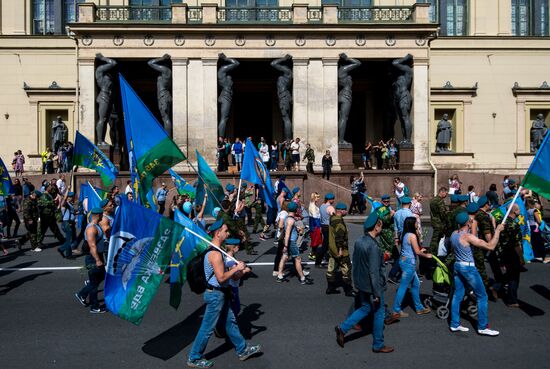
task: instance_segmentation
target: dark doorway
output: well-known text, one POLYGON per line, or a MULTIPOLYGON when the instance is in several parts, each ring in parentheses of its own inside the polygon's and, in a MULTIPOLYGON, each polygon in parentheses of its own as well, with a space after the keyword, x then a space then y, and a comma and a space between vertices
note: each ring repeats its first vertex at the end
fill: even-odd
POLYGON ((254 142, 259 142, 261 136, 269 142, 276 140, 281 141, 283 134, 282 121, 278 107, 276 85, 278 73, 270 64, 271 60, 239 60, 240 65, 231 74, 234 83, 232 107, 226 131, 226 135, 232 142, 237 136, 243 140, 251 136, 254 142))

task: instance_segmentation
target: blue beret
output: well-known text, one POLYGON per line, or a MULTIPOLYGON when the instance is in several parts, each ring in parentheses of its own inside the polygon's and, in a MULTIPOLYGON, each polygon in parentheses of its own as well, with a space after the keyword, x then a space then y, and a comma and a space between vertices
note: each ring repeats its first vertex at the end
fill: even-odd
POLYGON ((405 196, 401 198, 401 203, 404 204, 410 204, 411 202, 411 198, 407 196, 405 196))
POLYGON ((225 188, 228 192, 231 192, 235 190, 235 186, 234 185, 229 183, 229 184, 226 185, 225 188))
POLYGON ((241 241, 239 239, 233 238, 229 238, 225 240, 226 247, 227 246, 234 246, 239 245, 241 241))
POLYGON ((479 207, 482 207, 488 203, 488 199, 487 196, 484 195, 482 196, 478 199, 477 203, 479 207))
POLYGON ((451 193, 450 198, 451 203, 455 203, 458 202, 458 195, 454 194, 452 194, 451 193))
POLYGON ((467 205, 466 210, 469 214, 475 214, 479 209, 479 205, 476 203, 472 202, 467 205))
POLYGON ((371 230, 376 224, 379 218, 377 213, 376 211, 372 211, 368 217, 366 219, 364 223, 364 229, 367 230, 371 230))
POLYGON ((335 209, 338 210, 346 210, 347 208, 346 204, 342 202, 340 202, 336 204, 335 209))
POLYGON ((300 191, 300 187, 298 186, 297 186, 293 188, 292 193, 295 194, 299 192, 300 191))
POLYGON ((325 197, 326 200, 330 200, 335 199, 335 197, 333 193, 331 192, 330 192, 326 194, 325 197))
POLYGON ((248 186, 247 182, 243 182, 242 181, 241 188, 244 188, 248 186))
POLYGON ((295 212, 297 210, 298 206, 295 202, 290 202, 287 207, 288 212, 295 212))
POLYGON ((212 211, 212 215, 214 218, 218 218, 217 217, 221 209, 220 207, 215 207, 212 211))
POLYGON ((99 204, 100 207, 103 208, 109 203, 109 199, 103 199, 99 204))
POLYGON ((103 209, 99 207, 96 207, 91 210, 92 215, 93 214, 103 214, 103 209))
POLYGON ((458 195, 457 198, 457 202, 466 202, 470 200, 468 199, 470 199, 468 195, 458 195))
POLYGON ((281 192, 289 193, 290 190, 286 187, 285 187, 281 189, 281 192))
POLYGON ((509 185, 512 185, 516 183, 517 182, 513 179, 509 179, 508 182, 509 185))
POLYGON ((38 190, 34 190, 33 192, 37 197, 41 197, 42 196, 42 192, 41 192, 38 190))
POLYGON ((74 197, 75 193, 74 195, 74 192, 69 192, 68 195, 68 197, 74 197))
POLYGON ((191 202, 188 201, 183 204, 183 210, 186 214, 190 214, 192 210, 192 206, 191 202))
POLYGON ((456 223, 460 226, 464 226, 469 220, 469 215, 465 212, 461 212, 457 214, 455 218, 456 223))
POLYGON ((224 223, 222 219, 221 219, 219 220, 218 220, 211 225, 208 230, 210 233, 214 232, 222 227, 224 223))
POLYGON ((383 194, 385 195, 382 195, 381 199, 382 201, 386 200, 390 200, 390 196, 387 194, 383 194))

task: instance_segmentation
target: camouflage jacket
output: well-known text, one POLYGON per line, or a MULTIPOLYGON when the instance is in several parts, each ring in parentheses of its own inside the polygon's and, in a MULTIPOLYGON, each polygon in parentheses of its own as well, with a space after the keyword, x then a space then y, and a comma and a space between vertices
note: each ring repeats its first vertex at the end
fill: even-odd
POLYGON ((315 161, 315 157, 314 150, 311 148, 309 148, 308 150, 307 148, 304 158, 307 159, 308 163, 313 163, 315 161))
POLYGON ((344 221, 342 216, 334 215, 330 217, 329 234, 329 251, 333 257, 339 257, 338 250, 340 247, 342 250, 342 254, 344 257, 349 256, 348 243, 348 232, 347 227, 344 221))
POLYGON ((232 216, 228 214, 221 210, 218 214, 217 220, 222 219, 224 224, 228 227, 228 230, 231 238, 236 238, 240 239, 241 237, 239 233, 239 229, 236 221, 232 216))
POLYGON ((484 234, 490 233, 493 237, 495 231, 492 220, 490 215, 482 210, 479 210, 476 214, 474 219, 475 219, 478 225, 478 233, 477 237, 485 241, 487 241, 484 234))
POLYGON ((38 206, 40 213, 41 216, 54 216, 56 211, 57 206, 56 205, 52 197, 49 193, 46 192, 42 194, 38 200, 38 206))
POLYGON ((30 198, 26 198, 23 202, 23 218, 25 222, 26 222, 31 220, 35 222, 39 219, 38 201, 30 198))
POLYGON ((499 242, 497 247, 498 251, 498 255, 505 261, 510 259, 515 260, 517 255, 515 248, 522 245, 522 236, 520 227, 518 223, 510 217, 506 219, 504 230, 500 233, 499 242))
POLYGON ((443 199, 439 196, 435 196, 430 202, 431 223, 433 228, 437 229, 440 231, 444 231, 449 227, 447 215, 448 211, 443 199))

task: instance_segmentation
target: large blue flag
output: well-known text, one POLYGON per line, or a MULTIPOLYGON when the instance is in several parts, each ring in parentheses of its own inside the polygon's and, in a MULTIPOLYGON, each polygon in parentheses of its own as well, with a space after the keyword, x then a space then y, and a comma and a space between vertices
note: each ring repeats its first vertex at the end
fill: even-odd
POLYGON ((169 168, 186 159, 185 155, 168 135, 164 129, 123 77, 119 74, 121 92, 127 145, 130 156, 130 161, 132 180, 132 186, 136 186, 133 182, 139 181, 138 191, 134 191, 134 197, 140 197, 143 202, 146 194, 152 187, 153 179, 164 173, 169 168))
POLYGON ((7 169, 4 163, 0 157, 0 195, 5 196, 12 192, 12 183, 7 169))
POLYGON ((100 150, 85 137, 77 131, 75 139, 73 159, 72 166, 80 166, 94 170, 99 173, 102 180, 106 187, 110 187, 118 175, 118 171, 111 161, 106 157, 104 153, 100 150))
MULTIPOLYGON (((534 256, 531 244, 531 234, 530 227, 528 221, 528 215, 527 210, 525 206, 524 200, 518 195, 515 202, 517 204, 520 210, 520 214, 515 220, 519 225, 521 230, 522 236, 523 254, 525 261, 533 260, 534 256)), ((497 224, 501 223, 503 218, 507 211, 508 206, 511 204, 512 198, 504 204, 491 212, 495 219, 497 224)))
POLYGON ((207 193, 208 195, 207 201, 205 207, 205 214, 211 214, 213 209, 221 206, 221 202, 225 197, 225 193, 221 183, 206 161, 196 149, 198 169, 198 184, 196 190, 196 198, 195 202, 198 204, 203 204, 204 194, 207 193))
POLYGON ((274 191, 269 173, 262 160, 258 152, 251 141, 247 138, 241 174, 240 178, 242 179, 258 185, 261 196, 269 207, 273 208, 277 208, 276 202, 273 196, 274 191))
POLYGON ((79 198, 79 202, 82 206, 83 214, 80 214, 78 218, 78 225, 80 229, 84 224, 84 218, 89 216, 88 215, 92 208, 99 207, 99 206, 102 199, 98 189, 94 188, 91 184, 87 183, 83 183, 80 185, 79 198))
POLYGON ((195 199, 196 195, 196 190, 193 186, 188 183, 172 169, 169 169, 169 172, 174 183, 176 187, 177 191, 179 195, 188 195, 191 199, 195 199))
POLYGON ((550 200, 550 144, 548 144, 550 133, 547 131, 546 135, 533 160, 523 180, 521 185, 526 188, 530 189, 550 200))
POLYGON ((135 324, 139 324, 152 299, 164 277, 164 271, 168 268, 171 256, 179 241, 184 227, 153 211, 122 198, 120 206, 116 213, 111 233, 106 268, 105 291, 105 301, 109 311, 118 316, 135 324))
POLYGON ((189 261, 209 247, 209 243, 198 237, 200 236, 209 241, 212 239, 203 229, 182 213, 179 209, 175 209, 175 222, 185 227, 180 239, 172 255, 170 266, 170 305, 177 309, 181 301, 182 292, 182 287, 186 280, 187 264, 189 261))

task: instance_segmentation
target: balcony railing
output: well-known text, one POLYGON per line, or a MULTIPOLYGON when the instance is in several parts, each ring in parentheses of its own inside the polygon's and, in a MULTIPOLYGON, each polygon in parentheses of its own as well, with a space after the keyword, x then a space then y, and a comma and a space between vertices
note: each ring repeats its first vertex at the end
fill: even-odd
POLYGON ((245 23, 249 22, 258 23, 291 23, 293 13, 292 8, 278 7, 238 8, 227 8, 219 7, 217 13, 217 23, 245 23))
POLYGON ((99 22, 153 22, 151 23, 160 22, 171 22, 172 18, 172 8, 169 6, 150 6, 146 7, 138 6, 96 6, 96 20, 99 22))
POLYGON ((355 7, 340 7, 336 5, 324 5, 320 7, 311 7, 306 4, 295 4, 291 7, 273 7, 239 8, 218 7, 216 3, 205 3, 199 6, 189 6, 185 3, 168 6, 98 6, 93 3, 82 3, 78 5, 79 12, 78 23, 104 22, 119 23, 148 23, 199 24, 237 24, 241 23, 256 24, 316 24, 361 23, 432 23, 429 18, 429 3, 418 3, 411 6, 355 7))
POLYGON ((408 22, 412 21, 413 10, 412 7, 338 7, 338 17, 339 21, 344 22, 379 23, 377 22, 408 22))

